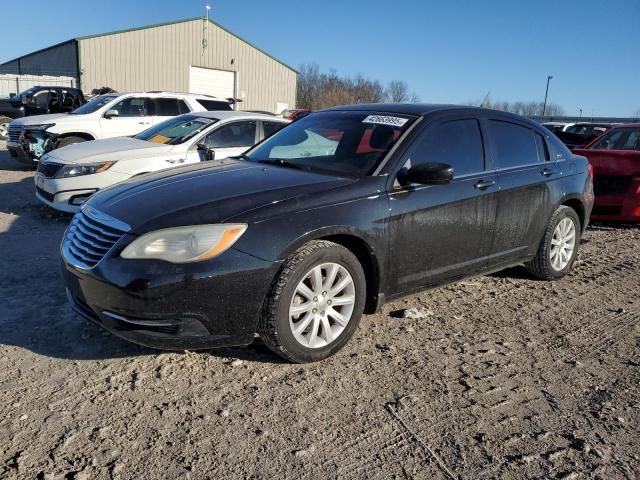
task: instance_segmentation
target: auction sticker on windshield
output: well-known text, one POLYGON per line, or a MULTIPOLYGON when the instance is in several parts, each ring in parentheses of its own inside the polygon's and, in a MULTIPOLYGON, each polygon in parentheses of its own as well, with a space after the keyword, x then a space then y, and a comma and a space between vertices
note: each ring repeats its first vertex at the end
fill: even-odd
POLYGON ((401 117, 388 116, 374 115, 368 115, 363 121, 363 123, 379 124, 392 126, 401 127, 409 120, 401 117))

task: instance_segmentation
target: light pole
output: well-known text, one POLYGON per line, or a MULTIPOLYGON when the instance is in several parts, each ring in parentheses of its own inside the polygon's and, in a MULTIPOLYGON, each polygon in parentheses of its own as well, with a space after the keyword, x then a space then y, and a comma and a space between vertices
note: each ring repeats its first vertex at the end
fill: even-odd
POLYGON ((544 117, 546 113, 546 108, 548 93, 549 87, 549 83, 553 76, 548 76, 547 79, 547 83, 546 87, 545 98, 543 107, 543 111, 542 116, 544 117))
POLYGON ((579 109, 580 115, 580 120, 582 118, 582 114, 583 110, 581 108, 579 109))

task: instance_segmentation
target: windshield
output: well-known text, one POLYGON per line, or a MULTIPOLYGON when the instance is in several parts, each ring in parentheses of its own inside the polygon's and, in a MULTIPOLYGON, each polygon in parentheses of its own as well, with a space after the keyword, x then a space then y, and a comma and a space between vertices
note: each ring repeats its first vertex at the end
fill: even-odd
POLYGON ((362 177, 372 173, 402 134, 415 120, 413 116, 397 114, 374 114, 367 112, 336 111, 312 114, 284 128, 246 154, 245 158, 251 161, 279 165, 285 167, 344 176, 362 177))
POLYGON ((603 135, 590 149, 607 150, 631 150, 640 151, 640 128, 616 128, 603 135))
POLYGON ((69 113, 73 115, 82 114, 87 114, 92 113, 96 111, 105 105, 113 100, 119 96, 117 95, 102 95, 91 100, 85 104, 69 113))
POLYGON ((218 121, 218 119, 201 117, 194 115, 184 115, 178 117, 172 118, 146 130, 135 136, 136 139, 157 143, 171 145, 176 145, 184 143, 218 121))
POLYGON ((20 93, 19 93, 12 98, 15 99, 20 99, 23 97, 27 97, 31 95, 40 89, 37 87, 32 87, 20 93))

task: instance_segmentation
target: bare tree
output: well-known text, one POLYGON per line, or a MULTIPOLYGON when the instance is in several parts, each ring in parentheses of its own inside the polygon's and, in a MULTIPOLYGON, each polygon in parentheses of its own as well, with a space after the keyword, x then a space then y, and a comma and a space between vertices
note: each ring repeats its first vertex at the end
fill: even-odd
POLYGON ((392 103, 403 103, 408 102, 410 98, 408 86, 406 82, 397 80, 392 80, 388 85, 386 91, 387 100, 392 103))
POLYGON ((408 101, 417 102, 418 98, 415 94, 410 96, 405 82, 391 82, 386 90, 379 81, 369 79, 360 74, 354 78, 339 76, 334 69, 326 73, 321 73, 318 64, 313 63, 309 65, 301 66, 298 79, 297 104, 298 108, 306 108, 314 110, 338 105, 364 103, 381 103, 387 101, 408 101), (394 95, 389 95, 392 89, 394 95))
MULTIPOLYGON (((490 109, 506 111, 526 116, 541 116, 544 110, 544 103, 533 101, 528 102, 518 101, 514 102, 494 101, 487 97, 484 102, 483 106, 490 109)), ((560 116, 565 114, 564 109, 557 104, 551 103, 547 103, 546 108, 545 115, 550 116, 560 116)), ((468 103, 478 105, 480 102, 470 102, 468 103)))

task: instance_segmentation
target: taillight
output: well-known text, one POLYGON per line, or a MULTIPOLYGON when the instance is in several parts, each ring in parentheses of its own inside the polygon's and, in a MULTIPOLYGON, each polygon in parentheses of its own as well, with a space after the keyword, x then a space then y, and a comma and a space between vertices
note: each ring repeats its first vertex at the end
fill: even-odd
POLYGON ((587 168, 588 172, 588 176, 593 178, 593 165, 590 163, 588 163, 588 167, 587 168))

